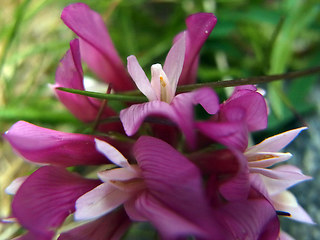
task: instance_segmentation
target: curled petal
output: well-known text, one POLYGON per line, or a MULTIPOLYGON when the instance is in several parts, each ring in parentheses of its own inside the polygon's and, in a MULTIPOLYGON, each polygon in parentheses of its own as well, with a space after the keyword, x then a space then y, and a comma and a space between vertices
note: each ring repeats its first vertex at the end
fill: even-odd
POLYGON ((15 151, 16 151, 29 161, 42 164, 50 164, 62 166, 89 165, 106 164, 108 162, 104 156, 95 149, 94 137, 88 135, 68 133, 61 132, 37 126, 23 121, 19 121, 12 126, 5 134, 4 137, 11 145, 15 151))
POLYGON ((214 114, 218 112, 219 108, 219 99, 217 95, 211 88, 204 87, 199 89, 198 89, 191 92, 192 96, 193 100, 192 98, 193 105, 199 104, 210 114, 214 114))
POLYGON ((289 144, 294 138, 298 136, 299 133, 304 130, 308 128, 305 127, 300 127, 302 128, 299 128, 284 132, 280 134, 270 137, 266 139, 260 143, 247 149, 246 153, 251 154, 249 153, 266 152, 277 152, 289 144))
POLYGON ((13 215, 17 218, 20 224, 34 234, 44 235, 51 234, 55 228, 59 227, 68 215, 74 211, 74 205, 77 198, 89 191, 98 185, 101 181, 84 179, 78 175, 67 171, 63 168, 50 166, 46 166, 40 168, 27 178, 27 179, 21 186, 13 199, 12 206, 13 215))
POLYGON ((213 114, 217 112, 219 107, 218 98, 215 92, 209 88, 202 88, 194 91, 177 95, 173 100, 171 104, 177 116, 176 122, 185 135, 188 143, 191 148, 194 148, 196 144, 196 140, 194 128, 195 128, 194 115, 194 105, 200 104, 208 113, 213 114))
POLYGON ((80 44, 82 56, 92 70, 94 70, 99 77, 108 83, 111 83, 113 88, 117 91, 130 90, 134 87, 129 77, 127 76, 126 71, 114 47, 104 23, 103 20, 99 14, 93 11, 86 5, 82 3, 77 3, 67 6, 63 11, 61 17, 65 24, 80 37, 80 44))
POLYGON ((261 130, 267 127, 267 108, 265 100, 263 96, 259 93, 251 91, 243 90, 237 92, 241 92, 245 91, 245 94, 236 94, 231 96, 225 103, 221 105, 220 113, 222 118, 224 118, 229 121, 233 121, 236 116, 233 115, 236 114, 233 109, 239 108, 245 111, 244 120, 247 125, 248 129, 250 132, 254 131, 261 130))
POLYGON ((168 118, 174 122, 177 122, 177 117, 172 107, 168 104, 164 102, 160 101, 151 101, 153 102, 148 102, 141 104, 137 104, 133 105, 128 108, 124 109, 120 112, 120 119, 123 125, 125 131, 128 136, 131 136, 137 132, 139 128, 143 121, 147 116, 152 115, 164 116, 168 118))

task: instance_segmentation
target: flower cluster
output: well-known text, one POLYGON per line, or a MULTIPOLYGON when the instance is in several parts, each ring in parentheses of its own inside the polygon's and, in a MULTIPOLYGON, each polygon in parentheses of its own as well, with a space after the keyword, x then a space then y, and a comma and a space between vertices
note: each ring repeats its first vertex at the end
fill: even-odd
POLYGON ((163 65, 155 64, 151 66, 151 82, 147 77, 135 56, 128 56, 126 70, 112 43, 101 17, 84 4, 78 3, 66 7, 61 16, 63 21, 79 37, 71 41, 70 47, 57 69, 54 90, 60 101, 78 118, 84 122, 94 122, 99 114, 100 120, 119 116, 120 121, 111 123, 101 121, 96 134, 90 135, 61 132, 44 128, 22 121, 16 123, 3 135, 15 151, 28 161, 42 165, 30 175, 16 179, 5 191, 13 195, 12 216, 28 231, 18 239, 52 239, 56 236, 59 240, 82 239, 120 239, 134 222, 150 222, 163 239, 186 239, 191 236, 197 239, 269 239, 291 239, 288 235, 280 230, 279 216, 290 217, 301 222, 314 223, 287 189, 297 183, 310 179, 293 165, 274 165, 289 159, 291 154, 278 152, 292 141, 304 128, 295 129, 267 139, 255 146, 248 146, 249 133, 267 128, 267 106, 264 98, 254 86, 238 86, 227 100, 220 104, 217 94, 210 88, 205 87, 176 95, 177 86, 195 83, 200 49, 216 24, 215 16, 208 13, 197 13, 186 19, 187 29, 176 36, 163 65), (101 81, 109 94, 139 89, 149 101, 138 104, 126 103, 120 112, 108 105, 101 107, 102 103, 96 99, 59 90, 59 86, 87 91, 82 65, 83 60, 101 81), (209 117, 205 120, 197 118, 193 108, 199 104, 209 117), (63 227, 71 220, 66 218, 72 214, 77 226, 67 229, 63 227), (108 134, 111 130, 125 137, 118 138, 108 134), (92 177, 86 169, 97 169, 92 177))

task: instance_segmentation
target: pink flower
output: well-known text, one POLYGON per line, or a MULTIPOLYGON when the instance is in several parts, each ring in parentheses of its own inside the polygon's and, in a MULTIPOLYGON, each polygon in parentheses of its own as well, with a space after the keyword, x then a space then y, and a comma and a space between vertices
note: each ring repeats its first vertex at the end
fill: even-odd
POLYGON ((311 177, 304 175, 299 168, 291 165, 284 165, 273 167, 276 163, 284 162, 291 158, 292 154, 277 152, 279 151, 290 143, 301 131, 307 128, 303 127, 282 133, 266 139, 258 144, 248 148, 244 153, 248 161, 250 173, 254 175, 258 174, 262 181, 260 187, 270 199, 271 202, 276 210, 289 213, 291 218, 300 221, 312 224, 314 223, 311 218, 299 204, 293 194, 286 189, 298 183, 311 179, 311 177))
MULTIPOLYGON (((63 58, 56 72, 56 82, 54 87, 64 87, 85 90, 83 72, 81 64, 81 59, 85 61, 89 67, 103 82, 108 84, 115 92, 130 90, 134 89, 134 85, 123 66, 122 62, 115 49, 102 19, 100 15, 92 10, 86 5, 82 3, 77 3, 67 6, 63 11, 61 17, 65 24, 78 35, 79 39, 72 40, 70 44, 70 49, 63 58)), ((186 35, 186 49, 185 54, 186 60, 182 72, 180 84, 194 83, 198 64, 199 52, 203 44, 216 24, 216 17, 209 13, 200 13, 189 16, 186 21, 187 26, 187 30, 177 36, 175 40, 180 38, 182 35, 186 35)), ((95 120, 101 104, 100 102, 82 95, 78 95, 56 90, 56 93, 60 100, 76 117, 85 122, 90 122, 95 120)), ((105 107, 101 118, 112 116, 116 114, 110 107, 105 107)))
POLYGON ((81 220, 95 219, 111 212, 122 204, 132 220, 139 221, 150 221, 159 231, 165 239, 170 239, 184 236, 193 235, 208 239, 215 235, 218 239, 229 235, 228 231, 216 220, 214 213, 206 199, 202 186, 202 179, 199 171, 196 166, 166 143, 155 138, 143 136, 139 138, 134 147, 134 155, 138 164, 130 164, 127 160, 120 152, 110 145, 104 142, 97 140, 97 149, 100 151, 120 168, 116 168, 98 173, 99 178, 104 182, 94 189, 79 198, 76 203, 75 219, 81 220))
MULTIPOLYGON (((51 164, 50 165, 41 167, 29 176, 20 177, 14 181, 7 187, 6 192, 15 195, 13 200, 12 207, 13 217, 25 228, 30 231, 20 239, 51 239, 57 229, 64 221, 67 216, 74 212, 75 206, 75 201, 82 195, 99 185, 102 181, 83 178, 78 174, 67 171, 64 167, 82 165, 101 165, 110 163, 104 156, 96 150, 94 136, 61 132, 36 126, 27 122, 21 121, 15 124, 4 134, 4 138, 10 143, 15 151, 30 162, 43 165, 51 164)), ((116 145, 125 152, 130 148, 130 144, 117 144, 117 141, 111 140, 107 138, 102 138, 116 145)), ((111 219, 118 219, 117 213, 108 217, 111 219)), ((127 216, 122 214, 121 219, 129 221, 127 216)), ((114 226, 114 231, 117 227, 118 226, 114 226)))
POLYGON ((183 93, 175 96, 175 93, 180 75, 183 67, 185 56, 185 45, 186 37, 184 33, 170 50, 166 58, 163 69, 160 64, 154 64, 151 68, 151 73, 152 77, 150 83, 134 55, 128 57, 128 71, 140 91, 148 98, 149 102, 141 104, 135 104, 120 112, 120 118, 127 135, 131 136, 136 133, 145 118, 150 115, 163 116, 169 119, 176 124, 182 131, 186 137, 187 142, 191 147, 195 147, 195 137, 193 117, 193 106, 200 103, 210 114, 214 114, 218 109, 218 98, 214 91, 209 88, 203 88, 187 93, 183 93))

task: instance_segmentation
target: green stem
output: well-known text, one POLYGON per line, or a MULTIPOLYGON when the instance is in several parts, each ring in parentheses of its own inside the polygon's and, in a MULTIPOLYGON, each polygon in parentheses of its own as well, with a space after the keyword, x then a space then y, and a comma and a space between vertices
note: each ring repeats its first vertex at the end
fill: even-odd
MULTIPOLYGON (((236 79, 216 82, 191 84, 189 85, 178 86, 177 93, 182 92, 187 92, 203 87, 219 88, 228 87, 232 87, 242 85, 248 85, 264 83, 270 82, 283 79, 293 79, 308 75, 311 75, 320 72, 320 66, 309 68, 309 69, 282 74, 278 74, 266 76, 262 76, 236 79)), ((127 102, 146 102, 148 99, 140 94, 142 93, 136 90, 132 91, 124 92, 121 94, 107 94, 95 92, 74 89, 59 87, 55 89, 63 91, 95 98, 113 100, 127 102)))
POLYGON ((232 87, 242 85, 247 85, 265 83, 283 79, 293 79, 308 75, 311 75, 320 72, 320 66, 318 66, 309 69, 282 74, 278 74, 266 76, 251 77, 247 78, 242 78, 231 80, 207 83, 200 83, 181 86, 177 87, 177 92, 186 92, 203 87, 221 88, 226 87, 232 87))
POLYGON ((94 92, 90 91, 86 91, 75 89, 60 87, 55 88, 58 90, 60 90, 66 92, 82 95, 84 95, 90 97, 101 99, 114 100, 118 101, 131 102, 146 102, 147 100, 148 99, 144 96, 132 96, 121 94, 109 94, 94 92))

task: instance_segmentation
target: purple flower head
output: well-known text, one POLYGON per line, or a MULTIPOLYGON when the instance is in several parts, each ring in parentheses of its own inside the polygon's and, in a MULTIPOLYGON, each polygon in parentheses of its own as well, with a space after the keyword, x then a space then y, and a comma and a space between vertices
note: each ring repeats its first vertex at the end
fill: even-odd
MULTIPOLYGON (((62 60, 56 72, 56 82, 54 87, 62 87, 86 90, 83 73, 81 62, 81 58, 89 67, 104 83, 108 84, 108 88, 117 91, 124 91, 134 89, 134 84, 130 79, 112 42, 101 16, 86 5, 82 3, 76 3, 68 6, 63 10, 61 17, 65 24, 78 35, 79 39, 72 40, 70 44, 70 49, 62 60)), ((180 39, 182 35, 186 35, 186 46, 185 57, 186 61, 181 63, 184 69, 180 69, 179 77, 181 72, 180 84, 194 83, 195 80, 198 62, 198 55, 201 47, 211 32, 216 23, 216 19, 213 14, 205 13, 200 13, 189 16, 186 21, 187 30, 177 36, 174 40, 180 39)), ((99 110, 101 103, 94 99, 84 96, 78 95, 56 90, 56 94, 60 100, 76 117, 85 122, 90 122, 95 120, 99 110)), ((102 118, 115 115, 114 110, 109 107, 105 107, 101 117, 102 118)), ((173 97, 174 92, 169 90, 170 86, 166 86, 166 91, 168 100, 173 97)), ((159 74, 161 72, 157 66, 153 67, 155 74, 159 74)), ((108 129, 112 128, 119 128, 118 124, 112 124, 116 126, 108 126, 108 129)), ((169 60, 166 65, 173 64, 169 60)), ((166 72, 171 79, 170 72, 166 72)), ((164 66, 165 71, 168 67, 164 66)), ((178 83, 178 79, 176 79, 176 84, 178 83)))
POLYGON ((203 88, 187 93, 180 94, 175 96, 177 85, 182 69, 184 61, 186 36, 184 35, 173 45, 166 58, 163 69, 160 64, 156 64, 152 65, 151 70, 152 77, 150 82, 135 57, 130 55, 128 58, 128 70, 132 78, 141 92, 148 98, 149 102, 141 104, 136 104, 120 112, 120 118, 127 135, 131 136, 137 132, 144 119, 150 115, 164 116, 176 124, 182 131, 186 137, 189 146, 195 147, 195 138, 193 116, 193 106, 200 103, 210 114, 214 114, 218 109, 218 99, 216 94, 209 88, 203 88))
POLYGON ((137 163, 130 164, 120 152, 110 145, 97 139, 97 149, 113 162, 120 167, 98 173, 99 178, 104 182, 78 199, 76 203, 76 207, 75 218, 79 220, 95 219, 111 212, 122 204, 130 218, 135 221, 150 221, 158 230, 163 237, 168 239, 191 235, 199 236, 205 239, 215 236, 219 239, 223 236, 229 235, 224 226, 218 223, 203 190, 201 176, 197 167, 182 155, 166 143, 155 138, 143 136, 139 138, 134 147, 134 153, 137 163))

